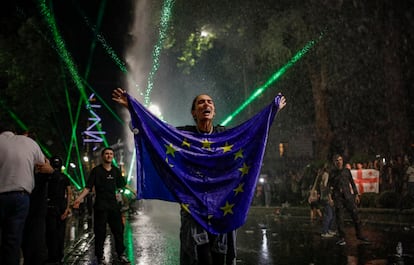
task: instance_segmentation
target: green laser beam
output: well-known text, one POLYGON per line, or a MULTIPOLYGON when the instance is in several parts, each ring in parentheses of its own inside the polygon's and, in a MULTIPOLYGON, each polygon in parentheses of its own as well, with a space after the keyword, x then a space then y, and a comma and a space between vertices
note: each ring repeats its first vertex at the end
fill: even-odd
MULTIPOLYGON (((67 155, 65 164, 65 168, 67 169, 70 162, 71 155, 73 144, 73 138, 76 138, 76 132, 77 124, 75 124, 75 121, 72 114, 72 109, 69 94, 66 84, 66 81, 65 84, 65 97, 69 115, 69 117, 72 129, 69 146, 67 151, 67 155)), ((80 180, 81 184, 82 183, 85 181, 80 180)), ((81 102, 81 99, 78 104, 79 106, 81 102)), ((77 181, 78 185, 79 187, 79 183, 77 181)))
MULTIPOLYGON (((0 101, 0 102, 3 107, 11 117, 23 131, 27 131, 29 129, 28 127, 15 113, 5 106, 3 101, 0 101)), ((34 139, 39 146, 46 157, 51 157, 51 153, 50 152, 38 139, 34 139)))
POLYGON ((81 189, 81 187, 72 177, 66 170, 66 168, 64 172, 63 172, 68 178, 72 183, 74 186, 75 184, 76 189, 79 190, 81 189))
POLYGON ((313 40, 310 41, 300 50, 281 68, 272 75, 263 85, 256 89, 250 97, 245 101, 231 114, 220 124, 224 126, 226 125, 236 116, 243 110, 253 101, 260 95, 271 85, 275 82, 292 66, 308 52, 318 41, 313 40))
MULTIPOLYGON (((94 33, 94 37, 90 46, 90 50, 86 68, 84 76, 85 80, 87 80, 89 76, 90 70, 92 63, 93 55, 95 50, 96 44, 96 37, 97 35, 95 30, 94 33)), ((105 12, 104 11, 106 6, 107 0, 102 0, 104 1, 101 1, 97 18, 97 20, 96 24, 98 29, 99 29, 102 23, 103 16, 105 12)), ((79 7, 78 9, 82 14, 83 12, 79 7)), ((87 23, 89 23, 89 20, 87 20, 87 23)), ((77 5, 76 5, 77 7, 79 6, 77 5)), ((85 17, 87 16, 82 16, 85 17)))
POLYGON ((150 103, 150 95, 153 87, 154 79, 156 73, 158 69, 160 64, 159 59, 163 45, 167 35, 168 26, 172 16, 172 10, 174 2, 173 0, 165 0, 163 4, 160 20, 159 37, 157 43, 154 47, 152 55, 153 61, 152 67, 148 77, 147 83, 147 87, 144 98, 144 105, 149 107, 150 103))
MULTIPOLYGON (((59 56, 61 57, 69 71, 74 82, 80 93, 82 98, 86 104, 88 103, 87 96, 84 88, 79 74, 70 54, 66 48, 65 42, 64 42, 58 29, 56 23, 54 16, 49 8, 45 2, 45 0, 39 0, 39 4, 40 12, 43 16, 51 32, 57 48, 59 56)), ((51 5, 51 0, 50 3, 51 5)))

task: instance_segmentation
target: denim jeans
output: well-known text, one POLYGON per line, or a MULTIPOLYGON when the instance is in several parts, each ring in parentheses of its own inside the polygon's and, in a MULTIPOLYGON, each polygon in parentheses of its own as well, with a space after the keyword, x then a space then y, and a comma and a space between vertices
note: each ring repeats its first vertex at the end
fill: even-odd
POLYGON ((22 192, 6 192, 4 193, 0 193, 0 232, 1 236, 0 259, 0 264, 5 265, 18 265, 20 260, 20 249, 22 241, 23 231, 26 218, 28 214, 30 202, 29 194, 22 192))
POLYGON ((334 208, 328 202, 324 202, 323 223, 322 221, 322 233, 327 233, 332 227, 334 219, 334 208))

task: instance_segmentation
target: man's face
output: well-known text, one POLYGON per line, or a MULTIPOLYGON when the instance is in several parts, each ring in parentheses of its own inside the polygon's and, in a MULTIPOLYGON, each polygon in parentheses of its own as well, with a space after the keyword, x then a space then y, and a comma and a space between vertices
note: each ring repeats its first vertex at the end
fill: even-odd
POLYGON ((215 108, 214 103, 210 96, 206 95, 202 95, 198 96, 195 102, 195 107, 192 111, 192 114, 196 121, 206 120, 210 119, 211 121, 214 117, 215 113, 215 108))
POLYGON ((340 156, 336 158, 334 158, 334 164, 336 168, 341 169, 343 168, 343 158, 340 156))
POLYGON ((112 163, 112 162, 114 155, 114 154, 112 150, 105 150, 102 156, 102 159, 104 163, 112 163))

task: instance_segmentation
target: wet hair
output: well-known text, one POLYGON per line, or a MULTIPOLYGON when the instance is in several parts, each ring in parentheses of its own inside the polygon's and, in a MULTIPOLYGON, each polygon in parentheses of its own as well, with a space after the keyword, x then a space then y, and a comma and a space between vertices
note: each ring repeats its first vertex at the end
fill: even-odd
POLYGON ((200 95, 198 95, 193 99, 192 103, 190 112, 191 110, 191 113, 194 109, 195 110, 196 103, 197 99, 200 95))
POLYGON ((113 152, 114 152, 113 148, 109 147, 105 147, 101 152, 101 156, 103 156, 105 152, 105 151, 110 150, 113 152))

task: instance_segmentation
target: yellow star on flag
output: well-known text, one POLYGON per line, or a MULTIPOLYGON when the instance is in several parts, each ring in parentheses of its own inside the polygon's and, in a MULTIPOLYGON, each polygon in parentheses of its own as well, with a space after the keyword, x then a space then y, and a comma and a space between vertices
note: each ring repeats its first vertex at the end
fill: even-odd
POLYGON ((221 147, 223 149, 223 153, 225 153, 231 151, 233 146, 235 145, 229 145, 226 141, 225 146, 221 147))
POLYGON ((223 209, 224 214, 223 212, 223 216, 227 215, 228 213, 233 214, 232 208, 233 208, 235 204, 229 204, 228 200, 227 202, 226 200, 226 205, 220 208, 222 211, 223 209))
POLYGON ((235 156, 234 159, 235 160, 238 158, 243 158, 243 149, 241 149, 235 153, 234 156, 235 156))
POLYGON ((187 212, 190 213, 189 206, 189 204, 187 204, 181 203, 181 207, 187 212))
POLYGON ((181 146, 186 147, 189 149, 190 148, 190 144, 185 137, 181 145, 181 146))
POLYGON ((208 149, 210 150, 211 148, 211 144, 214 143, 208 140, 209 139, 206 139, 202 140, 202 148, 208 149))
POLYGON ((250 167, 245 164, 247 163, 243 163, 243 167, 238 169, 238 170, 242 172, 242 176, 246 175, 247 174, 248 174, 250 167))
POLYGON ((235 193, 235 196, 239 195, 238 194, 238 193, 243 192, 245 191, 243 189, 244 183, 240 183, 238 187, 232 191, 236 192, 235 193))
POLYGON ((170 154, 174 157, 175 157, 175 152, 176 150, 171 143, 168 145, 163 145, 167 148, 166 153, 167 155, 170 154))
POLYGON ((171 168, 175 166, 174 165, 169 163, 168 156, 167 158, 166 156, 165 161, 171 168))

